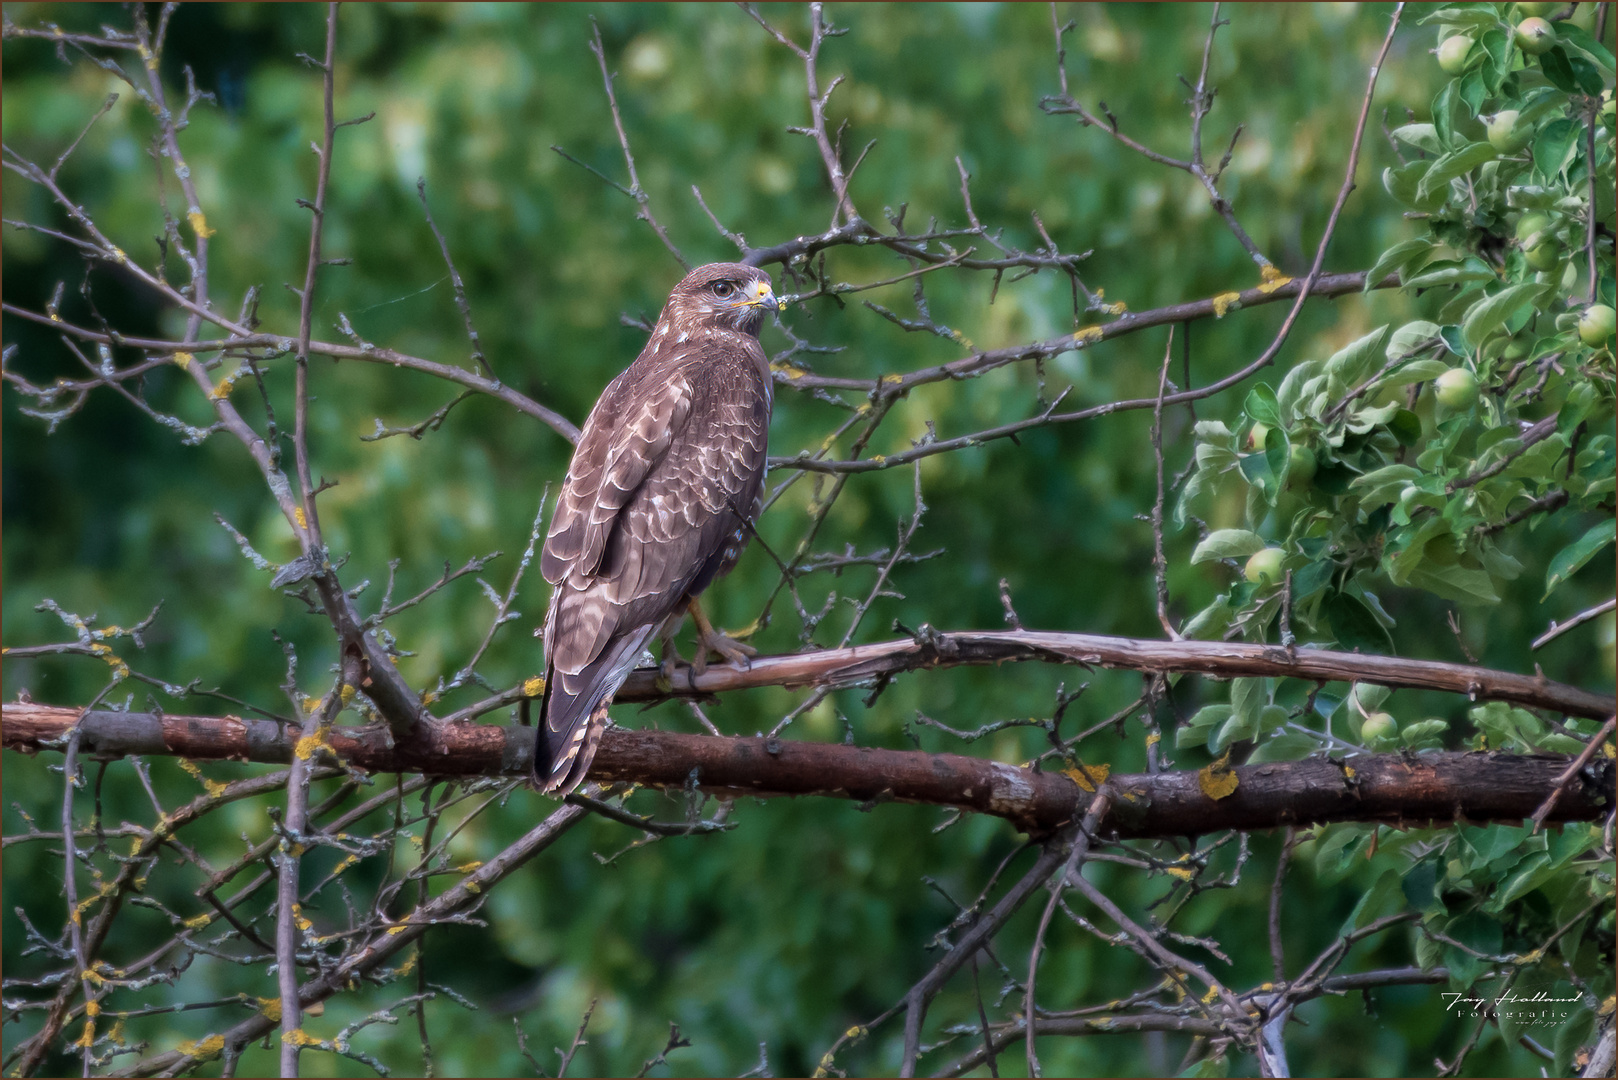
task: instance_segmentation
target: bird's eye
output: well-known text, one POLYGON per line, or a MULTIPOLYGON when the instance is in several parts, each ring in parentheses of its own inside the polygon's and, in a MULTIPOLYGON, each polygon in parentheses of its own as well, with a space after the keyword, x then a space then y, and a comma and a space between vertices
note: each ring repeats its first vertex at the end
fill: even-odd
POLYGON ((733 282, 722 280, 713 284, 712 288, 715 295, 721 299, 728 299, 736 293, 737 289, 733 282))

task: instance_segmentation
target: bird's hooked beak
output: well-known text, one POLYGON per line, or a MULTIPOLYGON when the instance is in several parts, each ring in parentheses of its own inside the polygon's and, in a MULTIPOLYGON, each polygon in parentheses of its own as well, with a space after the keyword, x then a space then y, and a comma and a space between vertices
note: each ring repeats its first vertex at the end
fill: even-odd
POLYGON ((748 290, 744 290, 743 296, 734 303, 733 307, 756 308, 762 308, 771 312, 778 312, 781 306, 774 294, 769 281, 759 281, 748 290))

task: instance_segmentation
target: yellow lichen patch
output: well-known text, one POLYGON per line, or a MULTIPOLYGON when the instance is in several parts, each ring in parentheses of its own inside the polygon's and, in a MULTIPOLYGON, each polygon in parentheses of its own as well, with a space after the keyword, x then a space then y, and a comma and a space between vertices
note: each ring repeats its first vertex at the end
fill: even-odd
POLYGON ((172 358, 174 363, 184 371, 194 359, 193 354, 183 351, 177 351, 172 358))
POLYGON ((1158 732, 1152 732, 1147 735, 1146 742, 1147 746, 1155 746, 1161 742, 1161 734, 1158 732))
POLYGON ((342 705, 347 706, 352 700, 357 691, 356 687, 346 683, 340 688, 339 695, 342 705))
POLYGON ((182 1041, 176 1048, 179 1052, 193 1058, 202 1059, 208 1059, 218 1055, 224 1049, 225 1041, 223 1035, 212 1035, 200 1040, 190 1040, 182 1041))
POLYGON ((320 724, 314 733, 301 737, 295 745, 294 753, 301 760, 309 760, 318 748, 323 748, 335 756, 335 752, 327 740, 331 730, 329 725, 320 724))
POLYGON ((1213 297, 1212 301, 1216 318, 1223 318, 1230 310, 1240 308, 1240 293, 1232 291, 1219 294, 1213 297))
POLYGON ((359 861, 359 856, 352 854, 348 854, 336 864, 331 872, 333 877, 339 876, 359 861))
POLYGON ((183 758, 177 759, 179 766, 196 780, 203 785, 209 796, 217 798, 223 795, 227 788, 225 783, 209 779, 203 775, 201 769, 195 763, 183 758))
POLYGON ((485 864, 480 860, 466 863, 456 867, 456 872, 467 874, 474 873, 485 864))
POLYGON ((289 1032, 281 1032, 281 1038, 282 1042, 298 1046, 318 1045, 321 1041, 316 1037, 308 1034, 299 1027, 289 1032))
POLYGON ((86 1020, 82 1034, 72 1045, 79 1048, 88 1048, 94 1043, 96 1027, 94 1020, 86 1020))
POLYGON ((880 383, 884 384, 893 385, 901 384, 904 380, 904 376, 899 374, 891 374, 881 376, 880 383))
POLYGON ((1230 795, 1238 788, 1238 776, 1228 768, 1229 755, 1228 751, 1217 760, 1199 771, 1198 778, 1199 786, 1203 793, 1213 800, 1217 801, 1230 795))
POLYGON ((884 465, 887 459, 886 459, 885 455, 872 455, 869 460, 873 463, 879 465, 884 465))
POLYGON ((1074 781, 1083 791, 1094 793, 1098 785, 1106 781, 1110 773, 1110 765, 1105 764, 1097 765, 1085 765, 1081 760, 1075 768, 1065 769, 1061 772, 1074 781))
POLYGON ((438 695, 436 691, 430 689, 423 692, 420 699, 423 706, 431 705, 431 704, 438 700, 438 695))
POLYGON ((85 1002, 85 1012, 87 1016, 93 1017, 99 1015, 101 1011, 101 1006, 98 1001, 90 1000, 85 1002))
POLYGON ((771 365, 772 372, 785 375, 789 380, 796 380, 802 378, 807 372, 784 362, 778 362, 771 365))
POLYGON ((282 1013, 282 1005, 279 998, 271 997, 261 997, 257 999, 259 1006, 259 1012, 267 1018, 273 1021, 280 1021, 282 1013))
POLYGON ((1195 876, 1195 872, 1191 868, 1180 866, 1165 867, 1165 872, 1172 876, 1184 881, 1189 881, 1195 876))
POLYGON ((419 958, 419 950, 413 954, 402 964, 396 970, 396 974, 400 976, 407 975, 413 971, 419 958))
POLYGON ((184 921, 182 924, 185 928, 194 930, 203 928, 209 925, 213 918, 213 913, 205 912, 184 921))
POLYGON ((233 390, 237 376, 232 374, 226 377, 210 391, 209 396, 215 400, 223 400, 229 397, 233 390))
POLYGON ((1211 1004, 1218 998, 1221 987, 1216 983, 1209 987, 1208 991, 1202 996, 1201 1001, 1205 1004, 1211 1004))
POLYGON ((1105 331, 1104 327, 1098 326, 1092 326, 1080 330, 1074 333, 1073 338, 1076 344, 1083 346, 1097 342, 1103 338, 1105 331))
POLYGON ((1262 284, 1257 287, 1260 292, 1269 294, 1290 283, 1293 279, 1279 271, 1273 264, 1265 263, 1261 270, 1262 284))
MULTIPOLYGON (((70 915, 71 921, 76 925, 82 924, 83 914, 101 897, 97 895, 84 899, 77 904, 70 915)), ((99 980, 99 976, 95 976, 93 972, 86 970, 84 974, 87 979, 92 978, 99 980)))
POLYGON ((408 924, 402 923, 397 925, 389 927, 387 930, 387 935, 396 935, 402 933, 408 928, 408 924))
POLYGON ((467 891, 475 895, 481 893, 481 885, 475 881, 468 881, 464 883, 467 891))
POLYGON ((308 932, 312 928, 312 923, 301 914, 301 905, 293 904, 292 911, 295 924, 300 931, 308 932))
POLYGON ((302 507, 294 507, 294 518, 299 529, 307 529, 308 523, 306 513, 302 507))
POLYGON ((522 686, 522 692, 525 697, 536 698, 544 693, 546 685, 546 680, 538 675, 525 680, 522 686))
POLYGON ((188 220, 196 236, 201 239, 206 239, 215 234, 216 230, 208 226, 203 212, 199 209, 193 209, 188 212, 188 220))
POLYGON ((1544 953, 1543 948, 1537 948, 1526 954, 1519 954, 1513 957, 1513 962, 1521 966, 1529 966, 1539 963, 1543 958, 1544 953))

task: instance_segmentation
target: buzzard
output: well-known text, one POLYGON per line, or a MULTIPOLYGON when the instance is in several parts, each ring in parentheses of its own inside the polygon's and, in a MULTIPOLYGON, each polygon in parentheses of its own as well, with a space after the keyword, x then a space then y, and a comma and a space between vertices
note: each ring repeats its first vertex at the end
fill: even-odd
POLYGON ((580 784, 593 759, 613 696, 653 638, 673 635, 689 610, 699 631, 698 671, 710 649, 740 664, 751 650, 714 631, 694 599, 739 558, 760 508, 772 398, 770 365, 757 337, 765 312, 779 310, 767 273, 746 265, 718 263, 694 269, 673 289, 647 345, 636 360, 606 387, 583 427, 546 537, 540 570, 554 589, 544 629, 546 681, 535 756, 535 781, 543 791, 564 795, 580 784))

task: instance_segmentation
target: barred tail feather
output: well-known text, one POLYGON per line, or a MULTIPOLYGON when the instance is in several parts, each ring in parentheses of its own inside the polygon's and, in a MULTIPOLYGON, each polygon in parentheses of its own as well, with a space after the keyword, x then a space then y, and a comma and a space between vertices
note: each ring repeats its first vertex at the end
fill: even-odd
POLYGON ((636 664, 653 627, 644 627, 612 643, 600 658, 573 677, 549 667, 541 712, 542 722, 537 725, 533 780, 543 793, 565 796, 582 782, 595 755, 614 695, 636 664))

